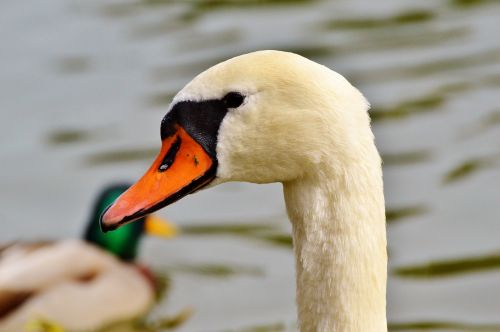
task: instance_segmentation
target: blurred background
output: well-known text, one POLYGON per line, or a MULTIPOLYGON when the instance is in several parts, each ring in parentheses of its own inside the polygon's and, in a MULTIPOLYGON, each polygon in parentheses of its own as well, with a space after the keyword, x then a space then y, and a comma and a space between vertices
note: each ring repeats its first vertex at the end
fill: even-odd
MULTIPOLYGON (((101 187, 114 181, 137 179, 151 163, 160 146, 159 126, 173 95, 199 72, 232 56, 260 49, 290 50, 323 64, 344 75, 367 96, 372 105, 371 115, 377 144, 383 156, 389 244, 388 316, 391 330, 500 331, 500 37, 500 1, 477 0, 291 1, 193 1, 137 0, 130 1, 54 0, 50 2, 5 0, 0 3, 0 166, 0 242, 53 238, 78 237, 83 230, 92 200, 101 187)), ((150 315, 156 317, 192 306, 194 313, 177 331, 293 331, 295 327, 294 270, 288 224, 280 185, 257 185, 230 183, 189 196, 159 213, 179 226, 182 233, 173 240, 146 239, 141 248, 141 260, 170 277, 171 290, 150 315)))

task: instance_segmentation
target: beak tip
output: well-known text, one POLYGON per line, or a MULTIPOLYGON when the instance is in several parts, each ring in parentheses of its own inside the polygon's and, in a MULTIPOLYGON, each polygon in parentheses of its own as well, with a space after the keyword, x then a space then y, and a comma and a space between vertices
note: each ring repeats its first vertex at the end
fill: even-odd
POLYGON ((102 218, 101 216, 100 224, 100 228, 103 233, 107 233, 109 230, 108 226, 103 222, 102 218))
POLYGON ((111 205, 106 208, 106 209, 102 214, 100 218, 100 225, 101 231, 104 233, 108 233, 106 232, 114 230, 118 227, 119 223, 120 222, 116 222, 110 218, 109 214, 109 210, 112 205, 111 205))

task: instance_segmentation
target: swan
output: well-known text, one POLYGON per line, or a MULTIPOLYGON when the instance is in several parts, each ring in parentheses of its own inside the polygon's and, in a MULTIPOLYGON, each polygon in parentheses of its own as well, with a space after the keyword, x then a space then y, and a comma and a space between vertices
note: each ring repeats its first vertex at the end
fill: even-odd
POLYGON ((199 74, 175 96, 161 124, 162 147, 158 156, 144 176, 114 202, 101 217, 102 231, 109 231, 161 208, 199 189, 230 181, 245 181, 255 183, 282 182, 288 216, 292 224, 296 274, 296 299, 298 310, 298 325, 301 332, 320 331, 386 331, 386 295, 387 261, 384 196, 380 156, 375 146, 368 113, 369 104, 362 94, 342 76, 324 66, 292 53, 267 50, 241 55, 218 64, 199 74))
POLYGON ((71 239, 52 242, 26 243, 19 242, 0 248, 0 332, 24 331, 28 324, 39 319, 46 320, 71 331, 84 331, 95 330, 119 321, 131 320, 145 314, 155 302, 156 286, 151 272, 145 267, 133 263, 141 237, 145 233, 167 237, 174 235, 175 228, 157 217, 152 216, 143 218, 138 222, 124 227, 117 232, 104 235, 100 230, 99 218, 105 208, 130 186, 123 184, 106 186, 97 198, 82 240, 71 239))

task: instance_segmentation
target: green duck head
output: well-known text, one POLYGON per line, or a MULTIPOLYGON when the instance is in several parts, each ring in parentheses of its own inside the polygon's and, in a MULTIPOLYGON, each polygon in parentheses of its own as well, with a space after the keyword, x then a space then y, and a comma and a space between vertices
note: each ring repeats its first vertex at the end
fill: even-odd
POLYGON ((101 214, 105 211, 107 207, 115 201, 131 185, 125 184, 110 185, 104 188, 96 200, 93 207, 84 236, 86 241, 100 247, 126 261, 132 261, 136 258, 140 241, 144 233, 164 237, 172 237, 175 233, 175 227, 163 220, 153 215, 142 218, 134 223, 130 223, 112 232, 102 233, 99 222, 101 214))

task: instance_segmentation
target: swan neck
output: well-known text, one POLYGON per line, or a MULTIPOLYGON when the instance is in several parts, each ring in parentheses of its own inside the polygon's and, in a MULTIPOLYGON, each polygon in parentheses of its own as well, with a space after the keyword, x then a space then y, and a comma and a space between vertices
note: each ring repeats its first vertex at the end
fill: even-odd
POLYGON ((299 325, 302 332, 322 331, 353 332, 387 331, 386 314, 386 290, 387 268, 385 213, 380 163, 371 165, 356 163, 348 167, 348 171, 337 172, 327 169, 316 170, 311 174, 322 174, 321 178, 306 177, 284 184, 284 192, 287 209, 293 228, 293 237, 297 276, 297 298, 299 325))

